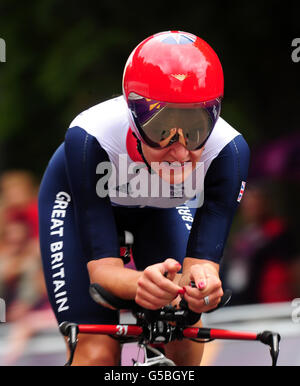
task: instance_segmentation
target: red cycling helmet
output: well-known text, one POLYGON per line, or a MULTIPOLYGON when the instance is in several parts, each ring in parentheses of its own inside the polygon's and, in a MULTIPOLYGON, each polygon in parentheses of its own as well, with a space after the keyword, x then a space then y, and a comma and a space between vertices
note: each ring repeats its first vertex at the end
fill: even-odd
POLYGON ((190 150, 195 150, 201 148, 208 138, 219 116, 224 87, 223 73, 221 64, 214 50, 204 41, 198 37, 189 33, 177 31, 169 31, 153 35, 141 42, 131 53, 125 66, 123 77, 123 93, 129 108, 131 127, 140 140, 152 147, 162 148, 170 145, 175 141, 179 141, 190 150))

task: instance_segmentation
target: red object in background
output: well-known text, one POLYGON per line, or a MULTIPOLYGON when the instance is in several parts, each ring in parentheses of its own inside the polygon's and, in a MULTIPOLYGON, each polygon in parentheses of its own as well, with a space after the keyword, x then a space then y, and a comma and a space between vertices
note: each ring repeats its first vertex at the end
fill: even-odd
POLYGON ((39 236, 39 232, 38 209, 38 205, 37 200, 33 200, 33 201, 23 208, 11 208, 6 210, 5 215, 6 221, 24 221, 29 226, 30 232, 30 237, 33 238, 38 238, 39 236))
POLYGON ((29 204, 28 206, 25 210, 25 215, 31 227, 32 233, 32 237, 37 238, 38 238, 39 234, 39 230, 38 213, 38 205, 36 200, 29 204))
POLYGON ((273 238, 277 237, 283 233, 286 229, 286 226, 285 221, 279 218, 272 218, 274 219, 267 220, 263 225, 263 231, 265 235, 269 238, 273 238))
MULTIPOLYGON (((132 254, 132 250, 130 248, 130 260, 126 265, 125 263, 126 267, 126 268, 135 269, 136 269, 132 254)), ((120 256, 124 256, 126 252, 126 248, 124 247, 120 247, 120 256)))
POLYGON ((285 302, 289 301, 293 298, 293 294, 289 290, 289 286, 286 284, 289 283, 289 273, 287 268, 287 264, 281 261, 275 260, 271 260, 266 266, 263 273, 262 277, 263 279, 260 285, 258 292, 259 299, 261 303, 285 302))
MULTIPOLYGON (((288 269, 288 265, 282 257, 280 261, 275 255, 274 258, 271 258, 263 269, 262 274, 262 279, 258 291, 259 300, 263 303, 279 302, 290 301, 293 297, 293 295, 289 289, 289 285, 290 277, 288 269)), ((286 224, 284 220, 279 218, 273 218, 268 220, 264 223, 262 228, 265 236, 271 240, 278 238, 286 231, 286 224)), ((273 253, 276 253, 275 249, 273 253)))

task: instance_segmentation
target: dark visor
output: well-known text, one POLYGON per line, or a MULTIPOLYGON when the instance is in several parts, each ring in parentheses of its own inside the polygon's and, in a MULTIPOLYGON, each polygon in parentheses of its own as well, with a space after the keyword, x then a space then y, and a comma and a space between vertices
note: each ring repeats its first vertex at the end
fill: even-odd
POLYGON ((160 102, 141 97, 135 94, 130 94, 128 102, 134 121, 141 136, 145 143, 152 147, 161 148, 168 146, 177 141, 183 145, 189 150, 193 150, 200 149, 204 145, 212 131, 215 124, 219 116, 221 103, 219 98, 209 102, 190 104, 180 104, 160 102))

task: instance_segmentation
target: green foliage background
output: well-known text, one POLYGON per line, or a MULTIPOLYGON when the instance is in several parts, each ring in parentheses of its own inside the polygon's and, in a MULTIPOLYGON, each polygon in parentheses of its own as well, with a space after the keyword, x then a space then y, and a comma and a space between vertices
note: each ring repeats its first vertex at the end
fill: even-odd
POLYGON ((0 0, 0 37, 5 38, 7 49, 7 63, 0 63, 0 130, 1 170, 9 168, 29 168, 40 178, 51 155, 64 138, 65 131, 73 118, 80 112, 90 106, 121 92, 121 83, 123 67, 130 52, 138 43, 149 35, 164 30, 177 29, 194 33, 208 41, 217 52, 223 65, 225 76, 225 94, 222 116, 244 134, 250 145, 254 149, 258 146, 282 135, 299 129, 298 107, 299 99, 300 64, 293 63, 291 59, 291 41, 300 34, 297 2, 279 1, 250 2, 240 1, 202 1, 192 2, 162 1, 158 2, 92 1, 31 0, 24 2, 13 0, 0 0))

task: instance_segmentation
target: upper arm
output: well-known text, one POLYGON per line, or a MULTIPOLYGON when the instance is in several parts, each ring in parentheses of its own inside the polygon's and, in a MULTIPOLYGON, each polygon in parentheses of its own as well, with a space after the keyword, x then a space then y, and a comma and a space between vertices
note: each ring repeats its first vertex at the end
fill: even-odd
POLYGON ((118 235, 113 212, 109 197, 99 197, 96 190, 97 182, 102 176, 96 173, 96 168, 100 162, 109 162, 108 155, 95 138, 79 127, 73 127, 68 129, 65 140, 66 169, 75 205, 76 220, 79 235, 83 249, 84 256, 89 260, 107 257, 119 257, 119 246, 118 235))
POLYGON ((239 204, 238 198, 242 182, 246 182, 248 172, 250 153, 249 148, 243 137, 239 135, 223 148, 219 155, 214 159, 209 168, 205 178, 204 193, 204 203, 196 212, 187 248, 187 256, 210 260, 218 263, 221 259, 232 221, 237 208, 239 204))

